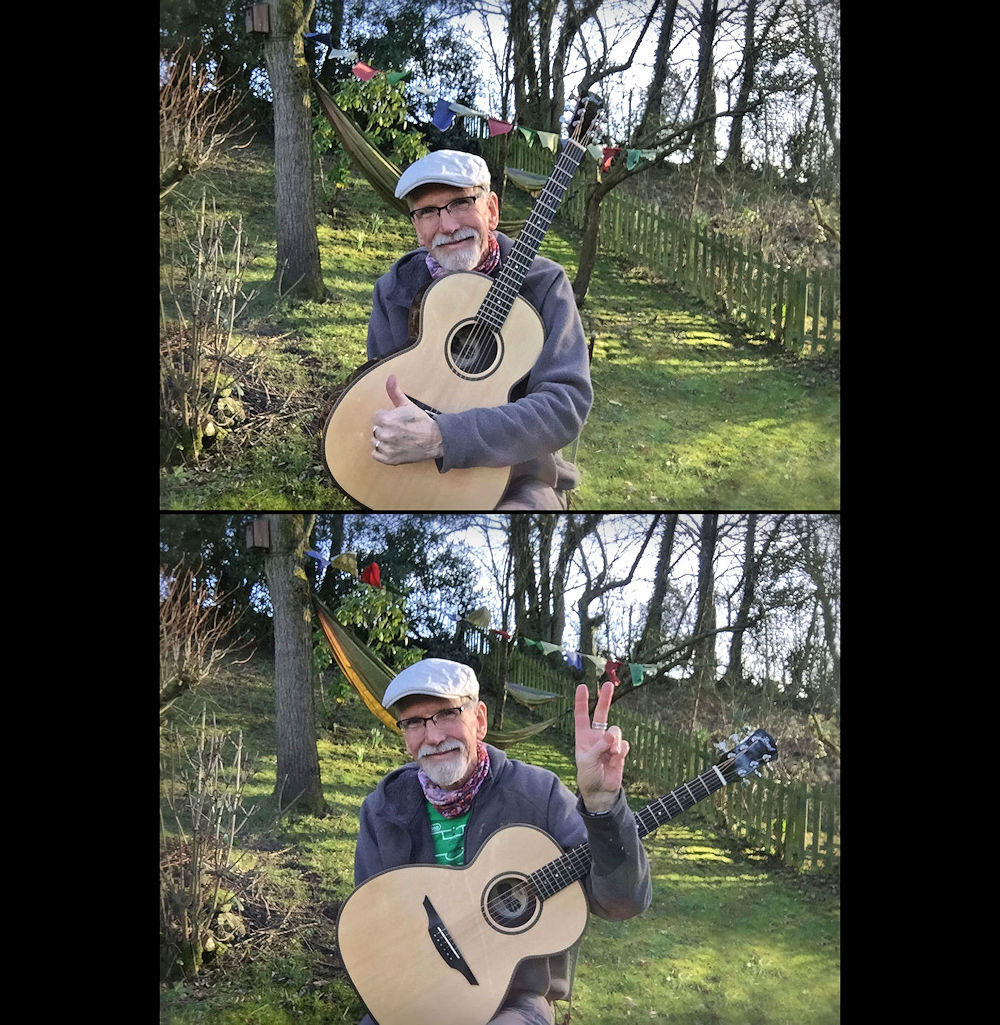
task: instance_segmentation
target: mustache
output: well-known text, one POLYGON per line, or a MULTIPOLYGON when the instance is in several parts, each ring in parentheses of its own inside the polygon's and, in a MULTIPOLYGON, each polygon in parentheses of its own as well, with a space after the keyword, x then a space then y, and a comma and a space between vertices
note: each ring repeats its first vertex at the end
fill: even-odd
POLYGON ((463 227, 458 229, 450 235, 440 232, 435 235, 431 243, 431 249, 437 246, 470 238, 478 238, 478 233, 473 227, 463 227))
POLYGON ((458 740, 453 738, 444 740, 438 745, 422 744, 417 753, 418 759, 429 755, 445 753, 454 750, 464 750, 464 745, 458 740))

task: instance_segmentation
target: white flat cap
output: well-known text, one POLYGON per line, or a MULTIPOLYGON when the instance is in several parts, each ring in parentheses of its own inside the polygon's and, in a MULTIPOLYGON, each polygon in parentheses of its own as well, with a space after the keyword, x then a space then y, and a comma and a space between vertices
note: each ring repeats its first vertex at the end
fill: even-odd
POLYGON ((419 186, 432 183, 460 187, 489 186, 491 182, 490 172, 485 161, 476 155, 453 150, 439 150, 422 157, 410 165, 401 175, 394 193, 400 199, 419 186))
POLYGON ((478 701, 479 683, 474 672, 469 666, 445 659, 427 658, 408 667, 395 676, 387 688, 381 703, 387 709, 406 697, 416 695, 454 699, 468 696, 478 701))

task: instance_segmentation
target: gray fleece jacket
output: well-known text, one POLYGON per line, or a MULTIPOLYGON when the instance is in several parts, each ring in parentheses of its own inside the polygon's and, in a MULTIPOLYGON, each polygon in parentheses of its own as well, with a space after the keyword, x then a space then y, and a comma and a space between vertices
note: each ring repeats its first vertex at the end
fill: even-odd
MULTIPOLYGON (((523 387, 524 394, 501 406, 437 415, 436 420, 442 435, 444 455, 438 466, 443 471, 474 466, 513 467, 512 479, 527 474, 563 491, 576 486, 580 478, 576 468, 561 457, 559 450, 579 436, 594 399, 583 328, 568 279, 561 265, 537 255, 526 275, 520 294, 540 313, 545 333, 543 348, 523 387)), ((368 359, 385 358, 408 345, 408 321, 413 298, 432 281, 425 262, 427 249, 420 248, 403 255, 375 285, 367 342, 368 359)), ((497 231, 502 266, 514 244, 509 237, 497 231)))
MULTIPOLYGON (((591 912, 608 920, 623 920, 645 911, 651 900, 650 867, 638 835, 634 817, 621 790, 611 812, 597 816, 587 814, 582 802, 551 771, 506 757, 503 751, 489 745, 490 770, 474 800, 465 834, 465 863, 470 863, 492 833, 510 824, 529 824, 543 829, 566 850, 590 841, 592 862, 589 874, 582 880, 591 912)), ((415 863, 436 863, 430 821, 415 761, 389 773, 362 804, 355 860, 355 885, 387 869, 415 863)), ((526 960, 516 970, 510 989, 543 995, 550 1001, 569 997, 569 954, 563 954, 526 960)), ((359 1025, 372 1025, 371 1016, 366 1016, 359 1025)))

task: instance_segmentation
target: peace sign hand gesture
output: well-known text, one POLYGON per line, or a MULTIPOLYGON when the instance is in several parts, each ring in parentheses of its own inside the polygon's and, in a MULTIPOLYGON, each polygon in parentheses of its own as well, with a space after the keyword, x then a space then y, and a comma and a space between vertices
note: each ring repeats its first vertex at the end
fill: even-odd
POLYGON ((629 743, 623 739, 620 727, 616 725, 607 727, 608 715, 615 684, 607 680, 601 688, 592 721, 598 726, 592 726, 588 709, 589 689, 586 684, 578 685, 575 696, 575 754, 577 766, 577 780, 579 791, 588 813, 600 813, 609 810, 615 802, 622 783, 624 763, 629 750, 629 743))

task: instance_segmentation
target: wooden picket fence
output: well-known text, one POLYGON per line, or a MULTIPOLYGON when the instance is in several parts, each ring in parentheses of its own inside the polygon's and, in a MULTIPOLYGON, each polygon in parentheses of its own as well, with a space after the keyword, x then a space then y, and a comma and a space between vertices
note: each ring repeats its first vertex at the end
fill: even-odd
MULTIPOLYGON (((718 306, 755 336, 766 338, 801 355, 840 355, 840 275, 771 264, 757 252, 750 252, 739 243, 716 234, 683 218, 670 216, 658 207, 614 191, 602 201, 599 243, 601 252, 625 258, 635 265, 649 267, 687 293, 718 306)), ((548 177, 557 156, 540 146, 529 146, 521 135, 510 139, 506 165, 548 177)), ((582 172, 572 181, 558 213, 580 230, 584 220, 584 176, 582 172)), ((482 141, 488 157, 498 157, 500 137, 482 141)), ((592 167, 594 160, 587 154, 583 165, 592 167)))
MULTIPOLYGON (((840 790, 836 784, 787 783, 776 779, 765 768, 763 776, 751 775, 741 782, 728 785, 684 813, 699 816, 744 842, 749 848, 774 856, 794 869, 840 872, 840 790)), ((714 747, 690 737, 680 736, 633 712, 624 703, 613 705, 614 718, 630 745, 630 769, 662 796, 706 770, 722 756, 714 747)), ((571 737, 574 732, 573 707, 575 690, 581 675, 567 668, 557 652, 545 658, 533 651, 527 653, 491 638, 486 632, 468 627, 465 638, 468 647, 482 658, 485 677, 498 685, 501 679, 558 695, 536 711, 543 718, 558 717, 553 728, 571 737)))

